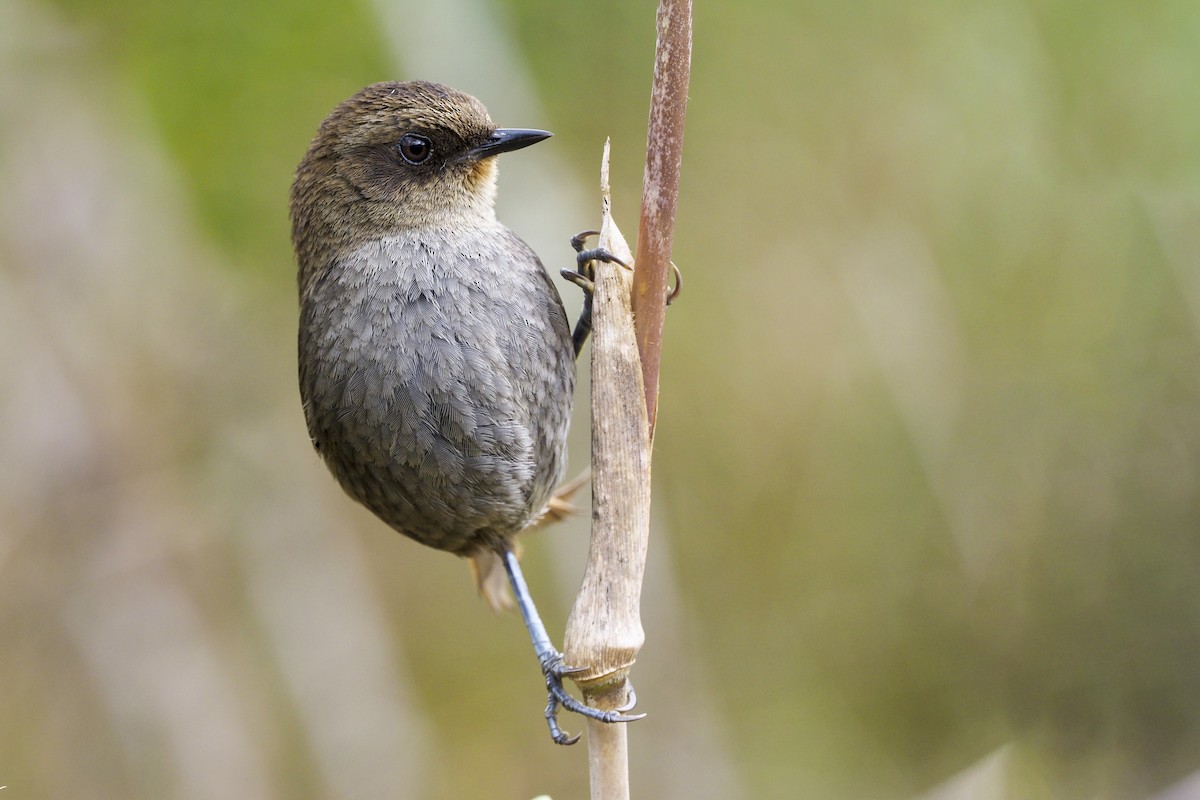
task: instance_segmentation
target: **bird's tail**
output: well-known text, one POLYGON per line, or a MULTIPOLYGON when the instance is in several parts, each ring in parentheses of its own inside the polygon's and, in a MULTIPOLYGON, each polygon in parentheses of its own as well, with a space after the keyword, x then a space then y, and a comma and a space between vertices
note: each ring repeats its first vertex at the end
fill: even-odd
MULTIPOLYGON (((480 594, 494 612, 499 613, 513 608, 515 604, 508 583, 507 575, 502 561, 498 553, 489 548, 478 552, 470 557, 470 565, 480 594)), ((519 548, 514 542, 514 550, 519 553, 519 548)))

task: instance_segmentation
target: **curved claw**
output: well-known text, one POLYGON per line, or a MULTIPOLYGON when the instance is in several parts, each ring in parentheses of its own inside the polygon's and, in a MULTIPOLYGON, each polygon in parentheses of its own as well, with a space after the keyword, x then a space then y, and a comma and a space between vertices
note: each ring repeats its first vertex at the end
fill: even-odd
POLYGON ((591 668, 582 666, 567 666, 560 663, 557 666, 551 667, 556 677, 567 677, 581 673, 586 672, 591 668))
POLYGON ((668 294, 666 301, 667 306, 671 305, 681 294, 682 286, 682 275, 680 270, 674 262, 669 262, 675 278, 675 284, 668 294))
POLYGON ((602 261, 608 263, 615 263, 627 269, 633 269, 629 264, 606 249, 602 247, 598 247, 590 250, 577 250, 577 263, 581 268, 585 264, 592 261, 602 261))
POLYGON ((618 711, 623 713, 631 710, 637 705, 637 696, 631 684, 627 684, 628 688, 628 698, 626 703, 616 709, 618 711))
POLYGON ((599 236, 601 232, 594 230, 585 230, 573 236, 570 241, 572 247, 577 253, 582 251, 587 238, 594 236, 599 236))

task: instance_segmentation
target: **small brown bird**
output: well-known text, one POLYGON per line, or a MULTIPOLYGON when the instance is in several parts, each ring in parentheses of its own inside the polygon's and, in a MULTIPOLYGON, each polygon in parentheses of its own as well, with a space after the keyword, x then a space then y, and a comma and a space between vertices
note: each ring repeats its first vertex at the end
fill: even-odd
POLYGON ((577 349, 586 335, 586 319, 573 341, 561 300, 535 253, 495 217, 496 156, 549 138, 546 131, 497 128, 479 100, 439 84, 415 81, 370 85, 336 107, 323 122, 296 172, 290 205, 300 293, 299 374, 304 413, 314 446, 345 491, 395 530, 423 544, 472 558, 482 593, 495 605, 500 604, 505 571, 529 630, 550 694, 546 715, 555 742, 571 743, 555 721, 558 705, 608 723, 638 718, 588 707, 564 691, 561 678, 570 673, 539 620, 512 548, 513 537, 540 518, 564 474, 577 349))

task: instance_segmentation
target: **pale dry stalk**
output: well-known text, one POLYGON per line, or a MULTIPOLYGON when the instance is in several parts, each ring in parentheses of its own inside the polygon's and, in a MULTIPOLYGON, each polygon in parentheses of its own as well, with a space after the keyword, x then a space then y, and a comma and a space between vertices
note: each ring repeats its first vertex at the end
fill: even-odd
MULTIPOLYGON (((691 0, 660 0, 657 18, 657 39, 636 265, 632 272, 616 264, 596 262, 592 344, 592 428, 593 526, 583 583, 568 620, 565 638, 565 663, 588 666, 587 672, 573 676, 589 706, 618 710, 632 698, 628 674, 645 639, 640 617, 640 601, 649 531, 651 448, 657 403, 662 338, 678 190, 691 52, 691 0)), ((628 769, 628 732, 625 724, 607 724, 588 719, 587 723, 591 800, 628 800, 630 793, 628 769)), ((609 146, 606 142, 601 172, 603 218, 599 245, 630 265, 636 261, 612 218, 608 174, 609 146)))

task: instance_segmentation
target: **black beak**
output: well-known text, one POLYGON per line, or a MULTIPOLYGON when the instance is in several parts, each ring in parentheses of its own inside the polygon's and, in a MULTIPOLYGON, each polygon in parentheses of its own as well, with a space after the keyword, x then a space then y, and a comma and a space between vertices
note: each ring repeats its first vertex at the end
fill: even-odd
POLYGON ((523 148, 553 136, 549 131, 530 129, 496 129, 487 141, 471 150, 471 155, 478 159, 487 158, 503 153, 523 148))

